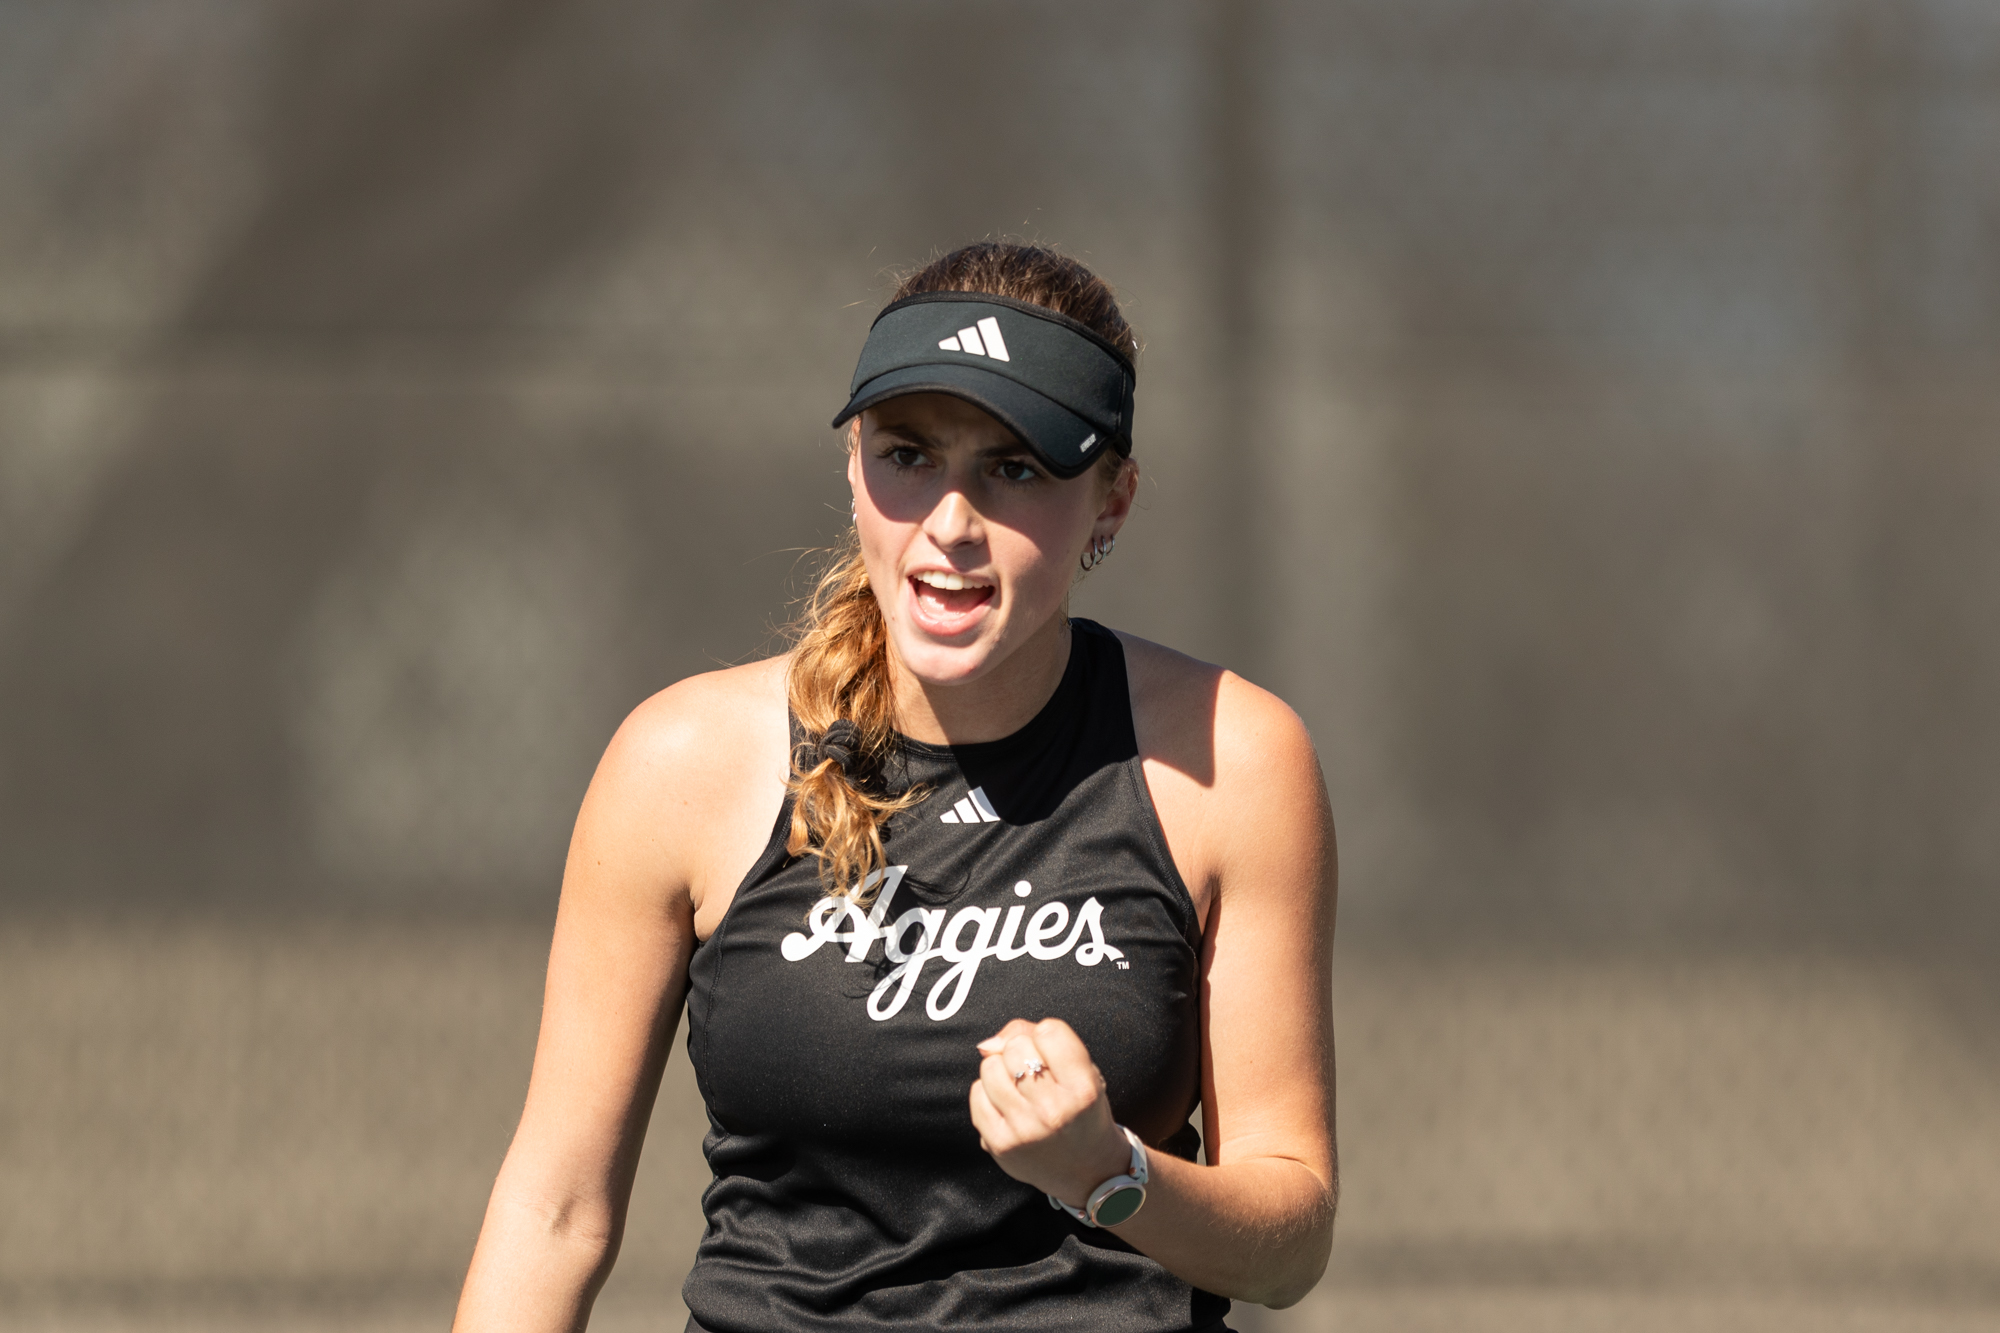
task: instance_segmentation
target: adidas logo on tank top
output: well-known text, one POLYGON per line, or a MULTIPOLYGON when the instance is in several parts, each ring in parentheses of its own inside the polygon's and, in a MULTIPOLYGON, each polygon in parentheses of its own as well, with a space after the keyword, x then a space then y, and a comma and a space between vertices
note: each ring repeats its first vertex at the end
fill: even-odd
POLYGON ((974 787, 939 817, 941 824, 956 824, 999 823, 1001 818, 993 808, 982 787, 974 787))

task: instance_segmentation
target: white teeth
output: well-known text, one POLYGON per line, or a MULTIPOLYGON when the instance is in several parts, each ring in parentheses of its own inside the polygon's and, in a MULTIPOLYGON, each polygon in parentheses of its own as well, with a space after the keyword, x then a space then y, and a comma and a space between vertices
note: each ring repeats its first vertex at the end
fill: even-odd
POLYGON ((962 590, 969 586, 965 578, 959 574, 936 571, 923 571, 914 576, 916 580, 939 589, 953 591, 962 590))

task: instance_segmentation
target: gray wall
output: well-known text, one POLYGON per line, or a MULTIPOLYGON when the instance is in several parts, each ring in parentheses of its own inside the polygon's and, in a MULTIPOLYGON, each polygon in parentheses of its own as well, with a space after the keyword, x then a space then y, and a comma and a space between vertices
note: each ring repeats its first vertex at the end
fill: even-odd
MULTIPOLYGON (((2000 1252, 1947 1223, 2000 1205, 2000 1000, 1983 967, 2000 938, 2000 375, 2000 16, 1975 1, 1655 0, 962 6, 158 0, 0 7, 0 910, 9 1066, 54 1070, 0 1108, 33 1131, 1 1140, 0 1310, 251 1309, 437 1309, 464 1254, 526 1072, 538 962, 569 822, 602 742, 627 708, 678 676, 762 653, 845 507, 830 416, 891 268, 978 235, 1055 240, 1116 283, 1146 343, 1138 403, 1145 506, 1077 608, 1240 669, 1293 701, 1318 737, 1341 824, 1347 1215, 1335 1275, 1300 1321, 1465 1326, 1616 1318, 1748 1290, 1744 1328, 1795 1297, 1991 1316, 2000 1252), (78 1050, 154 1051, 147 1096, 78 1050), (294 1103, 299 1042, 342 1094, 294 1103), (1927 1168, 1876 1142, 1869 1125, 1930 1145, 1927 1168), (434 1188, 409 1184, 410 1144, 433 1144, 434 1188), (217 1182, 197 1198, 165 1187, 207 1161, 217 1182), (82 1185, 125 1211, 63 1211, 82 1185)), ((669 1306, 689 1232, 676 1183, 627 1274, 669 1306)), ((656 1126, 653 1177, 694 1185, 691 1130, 656 1126)))

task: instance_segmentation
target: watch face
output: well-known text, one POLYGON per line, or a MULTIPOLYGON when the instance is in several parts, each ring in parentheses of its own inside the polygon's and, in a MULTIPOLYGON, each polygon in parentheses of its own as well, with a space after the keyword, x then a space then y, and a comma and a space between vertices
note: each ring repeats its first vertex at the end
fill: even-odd
POLYGON ((1135 1184, 1121 1187, 1107 1194, 1100 1202, 1094 1213, 1094 1219, 1099 1226, 1115 1226, 1127 1220, 1138 1211, 1145 1198, 1145 1189, 1135 1184))

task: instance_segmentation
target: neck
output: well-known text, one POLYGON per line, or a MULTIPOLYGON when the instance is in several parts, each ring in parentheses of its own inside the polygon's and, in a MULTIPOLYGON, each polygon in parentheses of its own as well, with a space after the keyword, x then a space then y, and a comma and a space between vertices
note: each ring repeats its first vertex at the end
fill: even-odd
POLYGON ((967 682, 951 685, 926 684, 910 673, 891 648, 890 663, 895 689, 899 730, 912 739, 926 744, 972 744, 1004 738, 1027 724, 1053 696, 1064 675, 1070 653, 1071 633, 1066 614, 1058 614, 988 671, 967 682))

